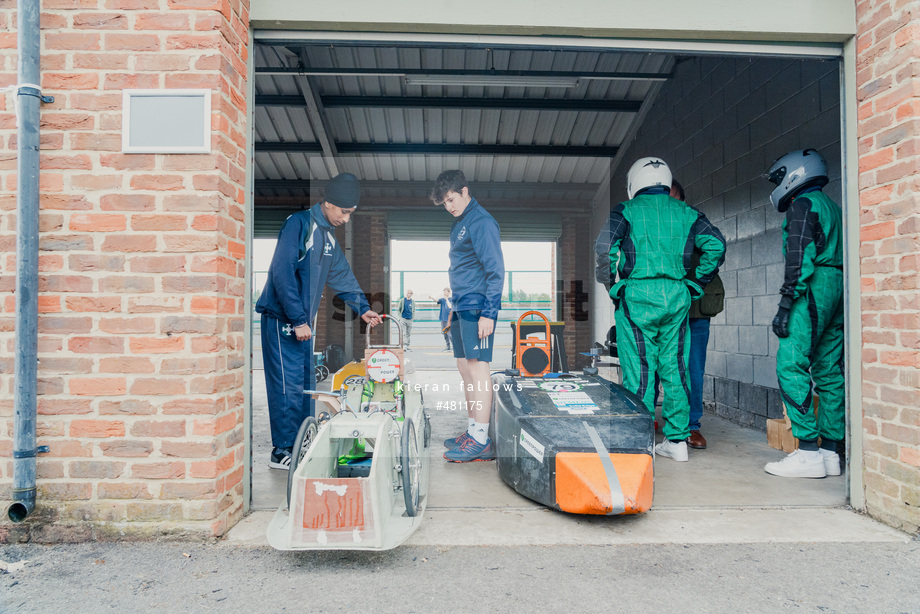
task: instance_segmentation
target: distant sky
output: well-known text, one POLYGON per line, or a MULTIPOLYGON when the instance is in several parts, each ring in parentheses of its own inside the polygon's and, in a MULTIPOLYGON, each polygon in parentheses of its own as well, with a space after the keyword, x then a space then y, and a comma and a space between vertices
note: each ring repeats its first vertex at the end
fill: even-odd
MULTIPOLYGON (((431 275, 416 275, 414 279, 407 279, 407 285, 412 285, 417 298, 426 299, 430 294, 436 298, 441 296, 441 290, 446 284, 446 273, 449 267, 449 245, 447 241, 402 241, 392 240, 391 245, 391 270, 431 271, 431 275)), ((502 242, 506 271, 531 271, 535 270, 550 271, 552 267, 552 242, 502 242)), ((272 239, 255 239, 253 249, 253 269, 256 273, 255 286, 261 286, 265 279, 264 272, 268 271, 276 241, 272 239)), ((520 273, 515 276, 514 287, 532 292, 550 291, 553 285, 549 273, 540 275, 520 273)), ((393 291, 398 292, 399 288, 394 285, 393 291)))

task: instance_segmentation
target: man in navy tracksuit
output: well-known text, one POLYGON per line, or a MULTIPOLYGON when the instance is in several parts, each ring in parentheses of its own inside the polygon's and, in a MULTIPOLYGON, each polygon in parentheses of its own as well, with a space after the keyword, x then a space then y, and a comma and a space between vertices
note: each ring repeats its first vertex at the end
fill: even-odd
POLYGON ((463 382, 468 414, 468 430, 459 436, 444 441, 448 451, 443 455, 448 461, 456 462, 494 460, 494 448, 488 434, 492 400, 492 387, 490 371, 495 324, 500 307, 504 280, 504 268, 499 226, 492 216, 471 196, 465 176, 461 170, 449 170, 440 174, 431 193, 432 202, 443 205, 456 219, 451 229, 449 278, 453 299, 453 313, 450 323, 453 350, 463 382))
POLYGON ((269 467, 289 470, 292 449, 301 422, 316 411, 311 396, 303 396, 303 390, 315 388, 313 357, 313 329, 324 286, 328 284, 366 323, 372 326, 381 322, 380 316, 372 311, 335 237, 334 228, 348 222, 359 201, 360 187, 354 174, 342 173, 329 182, 325 191, 325 199, 307 211, 301 211, 288 217, 281 228, 266 283, 255 309, 261 314, 261 337, 273 448, 269 467))

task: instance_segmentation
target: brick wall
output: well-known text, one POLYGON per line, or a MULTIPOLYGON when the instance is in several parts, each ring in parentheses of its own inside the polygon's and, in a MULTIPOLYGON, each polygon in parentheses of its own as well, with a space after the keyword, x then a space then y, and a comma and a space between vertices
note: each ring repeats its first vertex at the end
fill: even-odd
MULTIPOLYGON (((38 459, 38 508, 25 524, 0 527, 0 539, 50 540, 159 535, 221 535, 243 512, 244 435, 245 217, 244 200, 248 0, 43 0, 42 5, 42 88, 56 100, 42 108, 38 441, 52 450, 38 459), (121 92, 122 88, 207 88, 212 90, 212 153, 199 155, 121 155, 121 92)), ((16 131, 10 98, 0 104, 0 356, 0 500, 8 501, 12 472, 15 235, 16 227, 16 131)), ((0 86, 16 83, 16 2, 0 0, 0 86)))
POLYGON ((920 6, 917 2, 871 1, 857 2, 858 36, 857 59, 862 325, 863 429, 865 501, 870 514, 912 533, 920 529, 920 290, 920 75, 916 58, 920 55, 920 6))
POLYGON ((625 198, 626 173, 633 162, 641 156, 660 155, 668 162, 674 175, 684 186, 689 204, 698 206, 721 231, 727 240, 726 260, 720 271, 726 293, 725 310, 712 320, 703 398, 717 414, 739 424, 765 430, 766 418, 782 417, 782 406, 776 376, 777 339, 769 329, 776 310, 783 273, 781 226, 784 216, 776 212, 768 200, 772 186, 761 175, 775 158, 793 149, 817 147, 829 162, 831 182, 825 190, 839 204, 841 200, 839 65, 836 61, 732 58, 692 58, 675 67, 675 77, 664 85, 656 102, 612 178, 614 203, 625 198))

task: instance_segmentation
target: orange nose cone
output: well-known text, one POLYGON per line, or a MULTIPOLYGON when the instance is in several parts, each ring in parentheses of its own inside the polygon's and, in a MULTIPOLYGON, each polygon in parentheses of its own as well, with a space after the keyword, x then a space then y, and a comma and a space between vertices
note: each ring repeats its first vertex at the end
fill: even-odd
MULTIPOLYGON (((595 453, 560 452, 556 456, 556 502, 561 510, 569 513, 602 515, 611 513, 613 508, 609 482, 599 455, 595 453)), ((625 514, 633 514, 647 511, 651 507, 653 495, 653 471, 652 456, 645 454, 630 454, 610 453, 610 457, 615 469, 625 503, 625 514)))

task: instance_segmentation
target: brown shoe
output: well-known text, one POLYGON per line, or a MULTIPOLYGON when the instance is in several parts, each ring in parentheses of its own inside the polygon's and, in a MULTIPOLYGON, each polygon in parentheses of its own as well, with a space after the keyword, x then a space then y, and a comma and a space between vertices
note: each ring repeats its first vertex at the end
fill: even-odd
POLYGON ((687 441, 689 447, 696 449, 706 449, 707 445, 706 439, 702 436, 699 430, 692 430, 690 435, 687 441))

